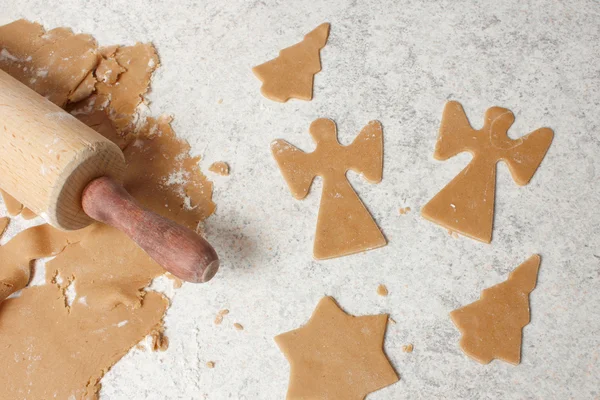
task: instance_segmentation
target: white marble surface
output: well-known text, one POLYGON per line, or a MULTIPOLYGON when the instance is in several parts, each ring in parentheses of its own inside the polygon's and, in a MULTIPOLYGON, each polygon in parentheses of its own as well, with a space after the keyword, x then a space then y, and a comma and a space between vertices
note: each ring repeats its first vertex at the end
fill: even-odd
POLYGON ((253 1, 156 1, 0 0, 0 24, 23 17, 41 22, 47 27, 66 26, 93 34, 103 45, 153 41, 163 63, 153 82, 152 111, 174 114, 176 132, 189 140, 195 153, 203 155, 202 168, 219 159, 231 163, 231 177, 213 176, 218 212, 206 222, 207 233, 222 257, 223 267, 216 279, 205 285, 186 285, 176 293, 165 321, 171 345, 166 353, 136 352, 125 357, 103 380, 102 399, 283 399, 290 369, 271 338, 305 322, 322 295, 333 295, 346 310, 357 315, 387 312, 399 323, 388 327, 385 348, 402 381, 371 395, 367 399, 570 399, 600 399, 600 188, 600 3, 595 0, 565 1, 343 1, 339 0, 253 1), (310 151, 309 123, 320 116, 337 120, 341 142, 347 144, 369 120, 378 119, 384 125, 385 150, 384 180, 375 186, 350 173, 350 179, 390 242, 387 247, 366 253, 324 262, 312 261, 311 249, 321 185, 318 180, 307 200, 297 202, 289 193, 269 153, 269 142, 280 137, 310 151), (446 231, 420 218, 419 209, 468 163, 468 154, 442 163, 431 159, 443 106, 447 98, 462 102, 475 127, 480 127, 485 109, 496 104, 513 110, 517 119, 510 132, 513 138, 545 125, 555 129, 555 140, 530 185, 517 188, 504 165, 499 166, 494 238, 492 246, 463 238, 453 239, 446 231), (484 367, 463 355, 458 346, 459 335, 447 313, 478 298, 480 290, 504 280, 512 269, 536 251, 543 256, 537 289, 531 295, 532 322, 524 330, 522 364, 516 367, 497 360, 484 367), (322 52, 323 70, 315 79, 314 101, 279 104, 263 98, 250 67, 270 59, 322 22, 331 21, 330 41, 322 52), (232 310, 221 327, 213 325, 214 314, 223 307, 232 310), (376 295, 376 286, 385 282, 391 293, 386 299, 376 295), (402 353, 401 346, 411 342, 416 347, 412 354, 402 353), (399 216, 398 207, 412 207, 410 214, 399 216), (234 330, 233 322, 243 323, 245 331, 234 330), (204 366, 209 359, 217 363, 212 371, 204 366))

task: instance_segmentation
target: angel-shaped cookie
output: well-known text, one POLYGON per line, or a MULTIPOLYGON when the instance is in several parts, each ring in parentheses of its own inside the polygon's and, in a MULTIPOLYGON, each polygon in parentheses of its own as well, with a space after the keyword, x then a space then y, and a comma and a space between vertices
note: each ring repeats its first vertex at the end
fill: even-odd
POLYGON ((349 146, 343 146, 338 142, 335 123, 331 120, 322 118, 313 122, 310 127, 310 133, 317 146, 314 152, 306 153, 283 140, 276 140, 271 145, 272 153, 278 164, 282 174, 295 198, 302 199, 306 197, 313 180, 317 176, 323 177, 323 189, 319 212, 313 252, 316 259, 327 259, 351 254, 380 247, 386 245, 386 239, 350 184, 346 176, 348 169, 359 173, 370 182, 377 183, 382 180, 383 154, 383 136, 381 124, 376 121, 371 121, 349 146))
POLYGON ((496 181, 496 164, 502 160, 508 165, 511 175, 518 185, 527 185, 547 152, 553 137, 553 131, 548 128, 541 128, 515 140, 509 138, 506 133, 514 121, 514 115, 510 110, 494 106, 486 111, 484 125, 481 130, 476 130, 471 127, 462 106, 457 101, 450 101, 445 106, 434 156, 437 160, 445 160, 459 153, 466 151, 472 153, 473 159, 459 174, 421 209, 423 217, 448 229, 486 243, 491 243, 496 181))

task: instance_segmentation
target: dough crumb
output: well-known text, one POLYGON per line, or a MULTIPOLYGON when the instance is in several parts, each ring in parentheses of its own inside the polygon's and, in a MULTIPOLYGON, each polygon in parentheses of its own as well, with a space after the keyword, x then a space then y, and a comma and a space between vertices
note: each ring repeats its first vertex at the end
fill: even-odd
POLYGON ((229 174, 229 166, 226 162, 218 161, 220 162, 215 162, 209 167, 209 171, 218 174, 222 176, 228 176, 229 174))
POLYGON ((206 364, 207 367, 211 369, 215 367, 216 363, 215 365, 215 362, 211 361, 208 361, 206 364))
POLYGON ((411 210, 411 208, 409 207, 405 207, 403 208, 399 208, 399 213, 400 215, 404 215, 408 214, 411 210))
POLYGON ((393 324, 397 324, 397 323, 393 318, 389 317, 388 318, 389 322, 393 324))
POLYGON ((220 325, 222 322, 225 315, 229 314, 229 310, 227 309, 222 309, 224 310, 220 310, 217 314, 214 321, 215 325, 220 325))
POLYGON ((168 348, 169 342, 168 338, 164 334, 164 328, 161 328, 151 333, 150 335, 152 339, 151 346, 152 351, 158 351, 165 352, 168 348))
POLYGON ((217 104, 222 104, 223 103, 223 99, 218 99, 217 102, 217 104))
POLYGON ((382 284, 380 284, 377 288, 377 294, 381 296, 386 296, 390 293, 389 292, 386 286, 382 284))
POLYGON ((240 323, 234 323, 233 325, 235 329, 240 331, 245 329, 244 328, 240 323))
POLYGON ((409 344, 407 345, 403 345, 402 347, 402 351, 406 353, 412 353, 414 348, 413 344, 409 344))

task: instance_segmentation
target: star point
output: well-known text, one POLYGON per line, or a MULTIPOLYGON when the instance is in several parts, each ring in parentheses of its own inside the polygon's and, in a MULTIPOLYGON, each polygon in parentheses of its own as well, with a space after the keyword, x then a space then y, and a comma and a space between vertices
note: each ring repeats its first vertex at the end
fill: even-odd
POLYGON ((353 400, 363 400, 367 394, 397 382, 399 378, 383 351, 383 342, 388 318, 387 314, 354 317, 344 312, 332 297, 324 297, 319 303, 307 324, 302 327, 276 336, 275 341, 290 363, 290 382, 286 400, 306 399, 353 400))

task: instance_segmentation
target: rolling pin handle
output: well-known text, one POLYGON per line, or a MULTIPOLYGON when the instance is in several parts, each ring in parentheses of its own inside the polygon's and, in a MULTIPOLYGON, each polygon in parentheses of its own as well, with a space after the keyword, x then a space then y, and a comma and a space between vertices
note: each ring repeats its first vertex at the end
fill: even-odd
POLYGON ((213 247, 204 239, 193 231, 155 213, 141 207, 133 197, 118 183, 105 176, 94 180, 87 185, 82 194, 82 207, 86 214, 96 220, 114 227, 124 232, 142 248, 152 258, 165 269, 184 281, 193 282, 205 282, 211 279, 216 273, 219 267, 219 259, 213 247))

